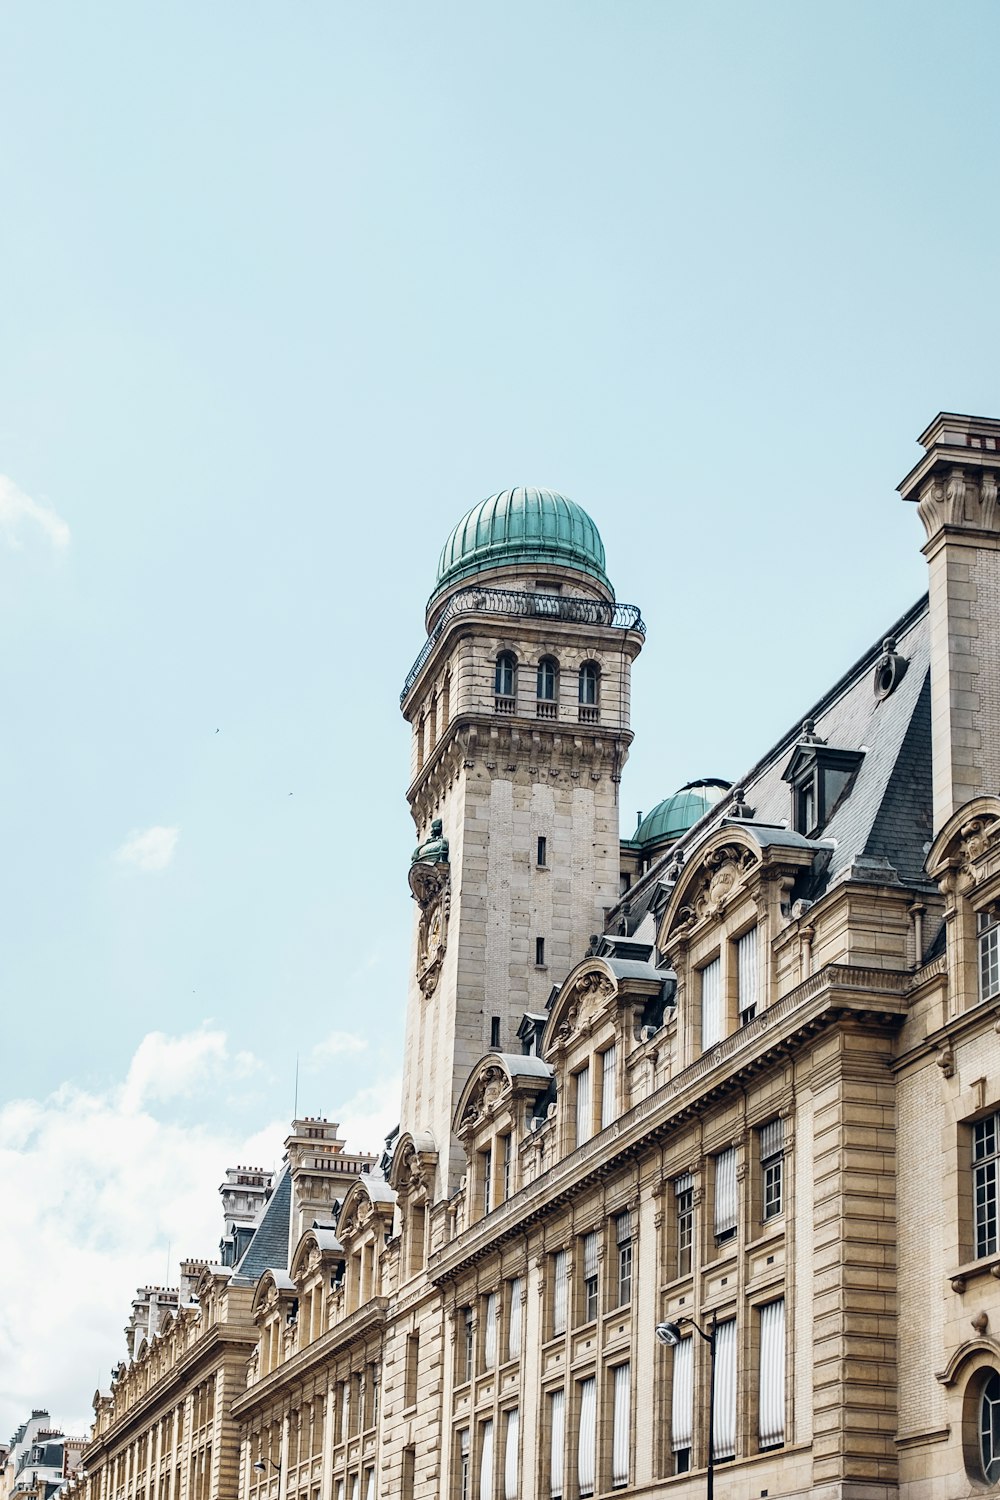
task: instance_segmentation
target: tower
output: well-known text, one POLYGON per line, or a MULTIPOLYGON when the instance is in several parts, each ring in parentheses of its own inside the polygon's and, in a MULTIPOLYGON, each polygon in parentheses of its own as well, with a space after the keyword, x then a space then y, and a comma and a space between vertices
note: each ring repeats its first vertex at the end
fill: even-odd
POLYGON ((412 729, 412 776, 407 794, 419 840, 409 873, 417 908, 408 1001, 401 1126, 437 1155, 435 1198, 449 1193, 465 1165, 461 1149, 451 1140, 454 1108, 471 1066, 491 1047, 515 1051, 517 1028, 525 1013, 543 1013, 552 988, 584 950, 619 895, 618 785, 630 742, 630 668, 643 643, 644 627, 636 607, 616 604, 600 536, 590 517, 572 501, 549 490, 516 488, 496 494, 475 507, 458 523, 445 544, 426 614, 427 640, 405 683, 400 706, 412 729))

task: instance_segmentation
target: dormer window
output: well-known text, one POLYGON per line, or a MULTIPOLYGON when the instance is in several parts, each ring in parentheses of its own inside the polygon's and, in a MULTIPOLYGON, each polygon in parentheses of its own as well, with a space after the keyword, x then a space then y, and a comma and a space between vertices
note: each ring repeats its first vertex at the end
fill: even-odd
POLYGON ((813 736, 799 744, 782 777, 790 783, 792 795, 792 828, 805 837, 816 837, 826 825, 850 788, 864 755, 864 751, 840 749, 823 744, 813 736))

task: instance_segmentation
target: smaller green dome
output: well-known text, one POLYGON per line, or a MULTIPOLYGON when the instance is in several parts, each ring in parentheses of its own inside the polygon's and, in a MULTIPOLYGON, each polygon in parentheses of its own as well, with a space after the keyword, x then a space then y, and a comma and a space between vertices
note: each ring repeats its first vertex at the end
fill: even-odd
POLYGON ((709 809, 718 804, 730 789, 730 783, 713 777, 690 782, 657 805, 642 818, 636 831, 628 841, 632 846, 650 847, 664 841, 675 839, 692 827, 709 809))
POLYGON ((453 529, 441 553, 433 597, 457 581, 499 566, 555 564, 583 571, 611 590, 605 570, 605 551, 597 528, 587 512, 569 498, 548 489, 517 487, 493 495, 472 508, 453 529))

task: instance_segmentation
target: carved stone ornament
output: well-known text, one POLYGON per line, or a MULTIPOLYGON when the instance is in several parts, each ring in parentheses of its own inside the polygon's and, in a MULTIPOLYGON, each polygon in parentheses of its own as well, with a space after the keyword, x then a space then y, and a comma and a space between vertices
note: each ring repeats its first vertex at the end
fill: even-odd
POLYGON ((955 467, 946 474, 937 473, 928 478, 920 492, 918 512, 930 539, 942 526, 977 528, 996 532, 998 517, 997 500, 998 496, 996 475, 988 470, 978 474, 955 467))
POLYGON ((445 863, 429 863, 419 862, 411 865, 408 877, 412 895, 420 907, 417 953, 417 980, 423 994, 429 997, 437 985, 446 950, 451 897, 450 882, 450 866, 445 863))
POLYGON ((556 1041, 566 1043, 576 1032, 586 1029, 614 994, 615 986, 607 975, 594 971, 583 975, 573 985, 571 1001, 556 1032, 556 1041))
POLYGON ((726 845, 710 852, 705 861, 705 874, 689 902, 678 911, 674 926, 681 928, 695 925, 699 921, 717 916, 729 897, 744 881, 747 874, 758 862, 757 856, 750 850, 734 845, 726 845))
POLYGON ((463 1115, 462 1122, 463 1130, 476 1125, 488 1112, 508 1087, 509 1079, 504 1069, 496 1065, 490 1065, 484 1071, 479 1079, 474 1093, 463 1115))

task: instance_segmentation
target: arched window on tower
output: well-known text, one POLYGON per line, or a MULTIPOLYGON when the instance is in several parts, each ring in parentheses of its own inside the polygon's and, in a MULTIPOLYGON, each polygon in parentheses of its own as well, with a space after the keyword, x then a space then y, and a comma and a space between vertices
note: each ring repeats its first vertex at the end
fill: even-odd
POLYGON ((553 719, 557 717, 557 700, 558 664, 553 657, 547 656, 540 659, 537 670, 536 701, 536 717, 553 719))
POLYGON ((594 660, 582 663, 579 673, 579 718, 581 722, 588 723, 598 722, 599 716, 600 680, 600 667, 594 660))
POLYGON ((513 714, 516 706, 516 686, 517 664, 515 656, 509 652, 501 652, 496 659, 495 680, 495 712, 513 714))
POLYGON ((429 752, 433 751, 437 742, 437 732, 438 698, 436 692, 432 697, 430 706, 429 723, 429 744, 428 748, 429 752))

